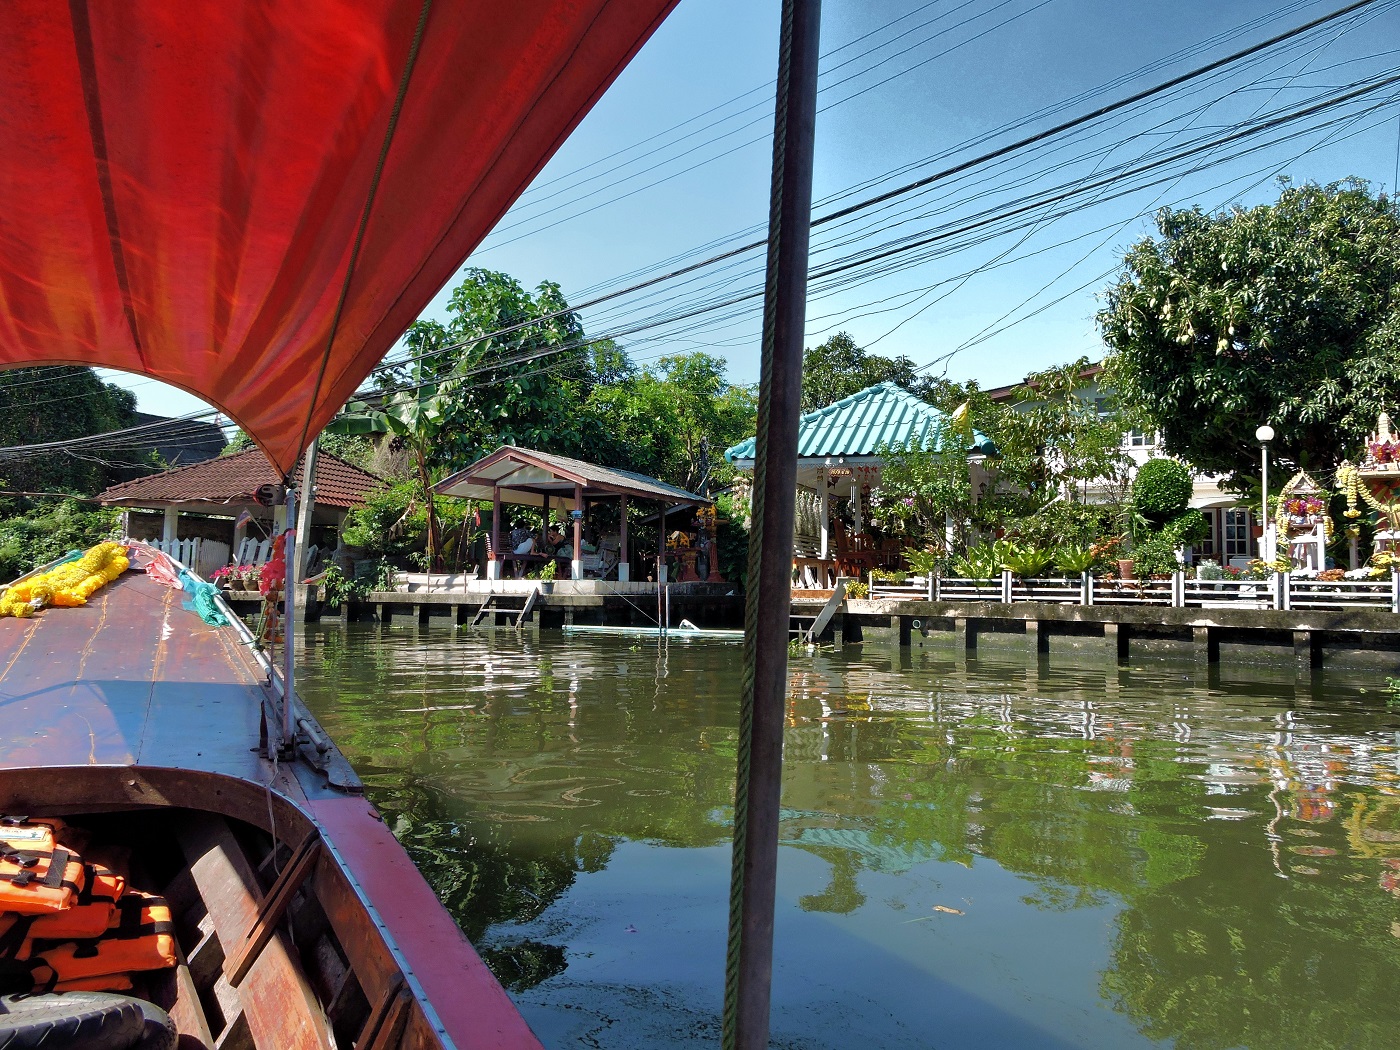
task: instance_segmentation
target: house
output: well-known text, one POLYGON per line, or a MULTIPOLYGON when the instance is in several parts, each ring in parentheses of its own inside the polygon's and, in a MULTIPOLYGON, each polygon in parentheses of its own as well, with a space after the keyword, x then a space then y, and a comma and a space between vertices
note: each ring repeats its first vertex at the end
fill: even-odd
MULTIPOLYGON (((1202 512, 1209 526, 1208 538, 1192 548, 1193 557, 1214 559, 1224 564, 1234 559, 1250 559, 1259 557, 1259 543, 1254 534, 1259 523, 1259 509, 1243 502, 1238 495, 1222 489, 1217 476, 1193 470, 1193 491, 1189 506, 1202 512)), ((1130 429, 1123 432, 1122 449, 1131 462, 1130 477, 1147 460, 1166 456, 1157 433, 1130 429)), ((1094 363, 1081 370, 1079 377, 1083 385, 1077 393, 1087 402, 1091 402, 1105 414, 1112 399, 1112 390, 1101 384, 1102 363, 1094 363)), ((1032 399, 1020 401, 1020 391, 1036 386, 1029 378, 1025 381, 984 391, 991 400, 1016 407, 1032 407, 1036 402, 1032 399)), ((1095 495, 1095 487, 1091 484, 1088 489, 1090 500, 1095 495)), ((1107 490, 1100 488, 1100 494, 1106 498, 1107 490)))
MULTIPOLYGON (((944 413, 893 382, 882 382, 801 416, 799 424, 797 472, 798 491, 795 548, 798 569, 819 583, 835 574, 864 575, 856 570, 898 559, 898 546, 891 553, 874 550, 867 529, 870 494, 880 486, 883 448, 925 447, 950 425, 944 413)), ((754 471, 757 438, 750 438, 726 450, 724 457, 742 472, 754 471)), ((980 465, 993 450, 990 440, 976 433, 972 446, 967 451, 974 487, 986 480, 980 465)))
MULTIPOLYGON (((226 563, 230 554, 238 551, 251 525, 254 535, 271 536, 286 526, 284 506, 269 507, 259 497, 259 489, 280 485, 281 475, 257 448, 215 458, 114 485, 97 495, 99 503, 124 508, 124 534, 130 538, 167 541, 198 539, 225 547, 218 564, 226 563)), ((334 547, 336 535, 350 509, 364 505, 365 495, 382 483, 380 478, 332 455, 321 453, 316 457, 314 477, 313 540, 323 547, 334 547)), ((302 466, 299 461, 294 475, 300 477, 302 466)))

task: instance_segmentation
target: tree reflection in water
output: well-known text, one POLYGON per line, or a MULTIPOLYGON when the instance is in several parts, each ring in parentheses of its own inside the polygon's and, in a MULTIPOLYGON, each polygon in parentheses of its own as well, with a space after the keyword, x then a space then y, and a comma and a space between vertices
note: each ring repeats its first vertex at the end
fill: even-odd
MULTIPOLYGON (((788 712, 782 841, 828 865, 826 888, 795 896, 796 912, 855 920, 870 930, 892 921, 889 888, 954 866, 980 872, 988 861, 1025 882, 1024 906, 1096 928, 1109 959, 1098 980, 1100 1002, 1128 1017, 1142 1038, 1199 1049, 1386 1046, 1400 1029, 1400 1001, 1391 991, 1400 953, 1400 798, 1395 735, 1400 719, 1336 684, 1301 696, 1290 679, 1244 685, 1191 679, 1170 668, 1126 674, 1113 668, 967 664, 866 649, 796 660, 788 712)), ((326 633, 313 637, 303 683, 318 715, 365 777, 375 801, 450 910, 506 985, 519 993, 567 972, 569 943, 539 933, 582 876, 610 868, 623 841, 685 849, 728 844, 738 649, 721 646, 672 646, 662 679, 652 651, 610 641, 521 640, 505 632, 476 635, 326 633)), ((1014 929, 985 949, 1017 955, 1014 929)), ((911 966, 905 995, 928 978, 911 966)), ((975 989, 991 1003, 1004 993, 996 985, 975 989)))

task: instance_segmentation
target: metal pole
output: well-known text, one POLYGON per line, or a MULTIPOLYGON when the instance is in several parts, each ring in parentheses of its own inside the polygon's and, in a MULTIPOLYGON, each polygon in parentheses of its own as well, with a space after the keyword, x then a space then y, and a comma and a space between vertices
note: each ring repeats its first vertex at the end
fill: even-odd
POLYGON ((295 568, 297 564, 296 555, 296 493, 295 488, 288 486, 285 499, 288 526, 285 535, 284 553, 287 570, 284 594, 284 683, 282 745, 285 749, 291 747, 294 736, 295 721, 293 711, 294 667, 295 662, 296 588, 295 568))
MULTIPOLYGON (((290 528, 295 519, 297 558, 295 564, 295 580, 300 583, 306 575, 308 567, 306 555, 310 548, 310 534, 315 508, 315 475, 319 449, 319 435, 312 441, 305 454, 302 481, 303 498, 299 514, 294 519, 289 515, 288 524, 290 528)), ((288 565, 290 578, 293 563, 289 561, 288 565)))
POLYGON ((1261 522, 1262 528, 1260 546, 1260 557, 1265 558, 1268 553, 1267 549, 1269 517, 1268 508, 1268 448, 1267 443, 1261 443, 1262 463, 1262 493, 1261 522))
POLYGON ((782 758, 783 713, 787 689, 788 628, 791 608, 791 574, 797 480, 797 446, 808 265, 820 15, 820 0, 784 0, 780 41, 754 488, 745 625, 745 649, 738 747, 730 917, 722 1039, 724 1050, 761 1050, 768 1046, 782 758))

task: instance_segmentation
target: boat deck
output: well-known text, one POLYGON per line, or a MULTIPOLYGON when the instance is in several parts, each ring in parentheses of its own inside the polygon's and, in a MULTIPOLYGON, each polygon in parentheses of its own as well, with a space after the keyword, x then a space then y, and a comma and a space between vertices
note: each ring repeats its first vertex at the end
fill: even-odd
MULTIPOLYGON (((258 665, 235 631, 207 626, 194 612, 183 608, 184 592, 171 590, 141 573, 130 572, 97 593, 85 607, 46 610, 30 619, 0 619, 0 716, 6 731, 0 739, 0 768, 88 765, 135 765, 202 770, 267 783, 273 770, 250 746, 257 744, 263 695, 258 665)), ((286 783, 293 797, 304 793, 286 783)))
POLYGON ((329 785, 324 774, 301 761, 272 762, 259 754, 259 729, 264 697, 263 672, 238 630, 212 627, 183 606, 184 592, 168 589, 142 572, 129 572, 98 592, 84 608, 48 608, 32 618, 0 620, 0 812, 55 813, 162 806, 214 809, 273 831, 290 832, 292 810, 317 830, 396 959, 442 1047, 539 1047, 502 989, 367 800, 329 785))

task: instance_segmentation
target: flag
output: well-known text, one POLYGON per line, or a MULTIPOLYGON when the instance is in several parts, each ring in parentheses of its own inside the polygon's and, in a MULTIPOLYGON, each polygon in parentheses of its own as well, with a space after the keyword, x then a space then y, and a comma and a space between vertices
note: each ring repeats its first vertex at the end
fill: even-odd
POLYGON ((953 432, 961 437, 965 447, 971 447, 974 442, 974 436, 971 415, 970 402, 965 401, 952 412, 949 419, 953 432))
POLYGON ((251 521, 251 513, 245 508, 240 512, 235 521, 235 530, 239 529, 251 521))

